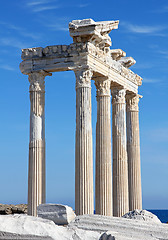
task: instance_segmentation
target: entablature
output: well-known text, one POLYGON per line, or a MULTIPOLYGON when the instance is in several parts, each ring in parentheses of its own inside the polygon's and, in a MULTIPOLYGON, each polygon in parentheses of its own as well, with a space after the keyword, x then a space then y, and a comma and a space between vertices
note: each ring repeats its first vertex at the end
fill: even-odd
MULTIPOLYGON (((122 58, 119 61, 112 59, 110 51, 106 48, 103 50, 96 47, 91 43, 73 43, 69 45, 60 45, 48 46, 44 48, 41 47, 24 49, 22 51, 22 61, 20 65, 21 72, 24 74, 28 74, 31 72, 43 70, 50 72, 65 71, 74 70, 78 68, 87 66, 93 69, 94 72, 103 76, 113 76, 115 72, 115 81, 120 81, 122 77, 122 84, 129 86, 135 85, 134 88, 136 88, 141 85, 141 81, 142 81, 141 77, 136 74, 126 67, 120 62, 122 58)), ((113 77, 111 81, 114 81, 113 77)))
POLYGON ((139 87, 142 83, 142 78, 128 68, 137 62, 131 57, 126 57, 126 53, 120 49, 110 49, 111 41, 109 34, 111 30, 118 28, 119 21, 114 21, 96 22, 91 19, 85 19, 83 20, 76 20, 72 21, 69 25, 70 35, 74 38, 74 43, 67 45, 58 45, 48 46, 44 48, 40 47, 23 49, 22 52, 22 61, 20 65, 20 69, 23 74, 27 74, 43 70, 47 72, 67 71, 71 70, 75 71, 81 68, 90 68, 94 73, 93 77, 101 76, 104 77, 108 77, 111 81, 124 87, 129 91, 137 93, 139 87))

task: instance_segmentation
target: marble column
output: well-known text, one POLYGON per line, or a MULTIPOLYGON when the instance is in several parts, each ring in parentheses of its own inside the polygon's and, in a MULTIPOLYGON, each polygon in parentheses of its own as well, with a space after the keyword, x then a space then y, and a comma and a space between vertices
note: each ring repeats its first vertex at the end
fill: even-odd
POLYGON ((76 80, 76 142, 75 149, 76 147, 75 156, 75 211, 77 215, 89 214, 93 214, 94 210, 93 197, 93 164, 92 141, 92 135, 91 112, 91 85, 92 71, 87 69, 83 69, 75 72, 76 80))
POLYGON ((45 112, 44 108, 45 104, 45 81, 44 83, 45 76, 50 74, 43 71, 39 71, 41 72, 36 72, 29 74, 29 78, 30 86, 29 90, 30 92, 30 104, 31 102, 30 111, 30 131, 29 154, 29 163, 28 184, 28 214, 35 216, 37 215, 37 206, 42 203, 45 203, 45 112))
POLYGON ((126 96, 126 101, 127 105, 126 110, 127 108, 127 143, 128 163, 128 169, 129 189, 129 210, 132 211, 136 209, 142 209, 142 199, 141 182, 141 178, 140 157, 140 149, 139 128, 139 109, 138 105, 139 101, 139 95, 131 94, 126 96))
POLYGON ((111 114, 110 91, 110 81, 102 78, 98 78, 95 83, 97 90, 97 113, 96 136, 96 179, 95 183, 96 195, 96 202, 95 200, 96 206, 96 214, 104 215, 108 216, 112 216, 112 176, 111 153, 111 114))
POLYGON ((126 135, 126 114, 125 93, 126 95, 125 89, 113 88, 112 89, 112 122, 113 144, 113 215, 117 217, 119 217, 123 215, 129 211, 128 186, 128 165, 127 158, 126 135))

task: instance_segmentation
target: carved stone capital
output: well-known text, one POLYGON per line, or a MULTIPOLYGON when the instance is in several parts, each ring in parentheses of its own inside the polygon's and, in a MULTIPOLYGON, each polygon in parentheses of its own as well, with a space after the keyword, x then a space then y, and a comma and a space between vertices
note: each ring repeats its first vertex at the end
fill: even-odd
POLYGON ((110 80, 101 78, 95 81, 95 85, 97 90, 97 97, 105 96, 109 96, 110 98, 110 80))
POLYGON ((112 95, 112 104, 125 104, 125 99, 126 91, 125 89, 113 88, 111 89, 112 95))
POLYGON ((126 103, 127 105, 126 106, 127 112, 132 111, 139 111, 139 105, 138 107, 139 99, 139 95, 131 94, 130 95, 126 95, 126 103))
POLYGON ((44 81, 46 76, 49 76, 47 75, 51 76, 53 74, 43 71, 39 71, 41 72, 36 72, 30 73, 28 78, 30 83, 29 91, 32 92, 32 91, 45 92, 45 81, 44 81))
POLYGON ((93 74, 92 70, 88 69, 83 69, 75 71, 76 81, 76 90, 77 88, 86 87, 91 88, 91 79, 93 75, 93 74))

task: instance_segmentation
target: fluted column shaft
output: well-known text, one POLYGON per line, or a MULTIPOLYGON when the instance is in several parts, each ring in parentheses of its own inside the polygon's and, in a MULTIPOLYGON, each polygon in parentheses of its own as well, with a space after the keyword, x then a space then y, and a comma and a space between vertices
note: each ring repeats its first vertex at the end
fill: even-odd
POLYGON ((41 72, 37 72, 29 74, 29 78, 30 86, 29 90, 30 92, 30 104, 31 102, 30 111, 30 131, 29 154, 29 163, 28 184, 28 214, 35 216, 37 215, 37 206, 42 203, 45 203, 45 112, 44 108, 45 104, 45 84, 44 79, 47 74, 42 71, 41 72))
POLYGON ((97 90, 97 113, 96 136, 96 179, 95 183, 96 187, 95 186, 96 192, 96 214, 104 215, 108 216, 112 216, 112 177, 111 154, 111 115, 110 92, 110 80, 103 80, 99 78, 95 83, 97 90))
POLYGON ((75 210, 77 215, 89 214, 93 214, 94 210, 93 201, 93 164, 92 141, 92 135, 91 112, 91 81, 92 73, 89 69, 83 70, 75 71, 76 81, 76 143, 75 148, 76 146, 75 159, 75 210))
POLYGON ((128 166, 127 159, 126 136, 126 113, 125 94, 125 90, 123 89, 112 88, 112 112, 113 120, 112 118, 113 146, 113 215, 119 217, 129 211, 128 188, 128 166))
POLYGON ((139 107, 138 109, 139 96, 137 95, 127 95, 126 99, 127 105, 127 142, 128 162, 128 169, 129 189, 129 210, 132 211, 136 209, 142 209, 142 198, 141 183, 141 179, 140 158, 140 150, 139 129, 139 107))

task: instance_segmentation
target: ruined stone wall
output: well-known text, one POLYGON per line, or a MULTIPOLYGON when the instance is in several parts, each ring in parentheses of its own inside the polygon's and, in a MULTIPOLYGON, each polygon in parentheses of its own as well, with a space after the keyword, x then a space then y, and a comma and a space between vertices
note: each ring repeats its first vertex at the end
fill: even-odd
POLYGON ((27 204, 20 204, 16 205, 10 204, 11 205, 7 204, 0 204, 0 215, 4 215, 15 214, 27 214, 27 204))

